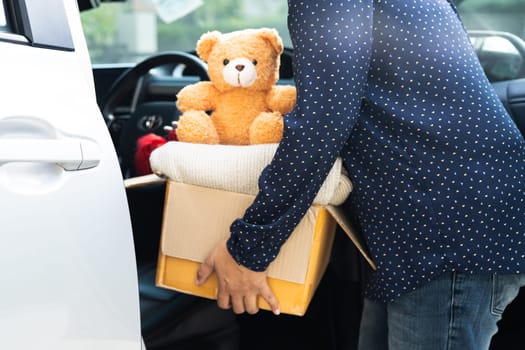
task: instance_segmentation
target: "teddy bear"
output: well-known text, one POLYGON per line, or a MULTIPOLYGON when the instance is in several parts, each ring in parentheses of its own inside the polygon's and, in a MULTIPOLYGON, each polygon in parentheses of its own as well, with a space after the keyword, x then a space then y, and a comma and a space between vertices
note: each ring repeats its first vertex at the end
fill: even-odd
POLYGON ((259 28, 255 29, 247 29, 226 33, 215 31, 204 33, 197 42, 196 49, 197 55, 207 63, 210 81, 203 81, 189 85, 180 90, 176 97, 176 106, 182 113, 177 123, 177 136, 179 141, 192 143, 238 145, 247 145, 271 143, 278 143, 282 137, 283 129, 283 115, 291 111, 296 101, 296 88, 291 85, 276 85, 279 78, 280 55, 283 51, 283 43, 277 31, 272 28, 259 28))

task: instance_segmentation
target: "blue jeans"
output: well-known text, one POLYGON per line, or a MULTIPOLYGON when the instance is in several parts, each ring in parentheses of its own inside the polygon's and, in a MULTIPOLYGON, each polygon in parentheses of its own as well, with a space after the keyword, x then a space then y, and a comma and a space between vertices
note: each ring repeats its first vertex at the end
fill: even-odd
POLYGON ((521 286, 525 286, 525 275, 474 275, 452 272, 444 275, 395 301, 385 304, 365 299, 359 338, 359 350, 484 350, 489 349, 491 338, 497 331, 497 321, 500 320, 504 309, 517 295, 521 286))

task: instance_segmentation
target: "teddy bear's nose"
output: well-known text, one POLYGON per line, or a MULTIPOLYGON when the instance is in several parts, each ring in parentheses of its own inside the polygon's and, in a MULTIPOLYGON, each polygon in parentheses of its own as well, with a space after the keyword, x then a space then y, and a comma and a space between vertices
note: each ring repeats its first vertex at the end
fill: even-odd
POLYGON ((236 65, 235 67, 238 71, 242 71, 245 67, 244 65, 238 64, 240 65, 236 65))

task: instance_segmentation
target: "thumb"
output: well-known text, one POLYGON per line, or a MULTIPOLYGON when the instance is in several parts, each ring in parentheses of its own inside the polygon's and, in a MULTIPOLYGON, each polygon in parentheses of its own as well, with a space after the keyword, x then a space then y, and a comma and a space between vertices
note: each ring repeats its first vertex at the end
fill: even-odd
POLYGON ((198 270, 197 272, 196 281, 196 285, 199 286, 206 282, 206 281, 210 276, 213 272, 213 266, 206 260, 205 262, 200 265, 198 270))

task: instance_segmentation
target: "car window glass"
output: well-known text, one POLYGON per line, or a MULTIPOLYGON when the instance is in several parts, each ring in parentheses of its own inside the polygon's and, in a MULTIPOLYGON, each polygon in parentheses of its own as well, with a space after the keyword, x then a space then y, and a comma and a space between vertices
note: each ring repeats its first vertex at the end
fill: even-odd
POLYGON ((458 10, 461 15, 466 27, 470 30, 491 30, 508 32, 525 39, 525 1, 521 0, 456 0, 458 10))
POLYGON ((471 42, 490 81, 499 81, 519 78, 524 62, 524 57, 513 43, 509 39, 502 34, 489 32, 490 33, 478 32, 474 31, 471 35, 471 42))
POLYGON ((277 29, 287 47, 291 46, 287 28, 287 2, 282 0, 173 0, 169 1, 151 0, 130 0, 126 2, 101 3, 100 8, 84 11, 81 15, 84 31, 93 63, 134 63, 159 52, 175 50, 182 51, 191 51, 195 49, 196 42, 203 33, 213 30, 224 32, 251 27, 272 27, 277 29))
POLYGON ((10 30, 7 21, 7 17, 5 11, 4 1, 1 1, 0 4, 0 32, 9 32, 10 30))
MULTIPOLYGON (((217 30, 224 32, 251 27, 272 27, 278 30, 286 47, 292 47, 287 28, 287 2, 282 0, 172 0, 168 1, 158 0, 129 0, 125 2, 101 2, 100 7, 82 12, 82 22, 93 64, 124 63, 134 63, 159 52, 175 50, 182 51, 193 51, 201 34, 211 30, 217 30)), ((482 30, 501 31, 511 33, 521 38, 525 38, 525 0, 455 0, 457 8, 468 30, 482 30)), ((515 55, 510 54, 510 61, 514 59, 515 55)), ((503 55, 511 52, 504 51, 503 55)))

